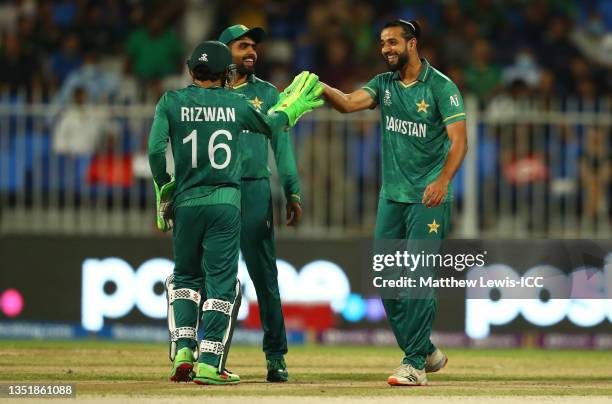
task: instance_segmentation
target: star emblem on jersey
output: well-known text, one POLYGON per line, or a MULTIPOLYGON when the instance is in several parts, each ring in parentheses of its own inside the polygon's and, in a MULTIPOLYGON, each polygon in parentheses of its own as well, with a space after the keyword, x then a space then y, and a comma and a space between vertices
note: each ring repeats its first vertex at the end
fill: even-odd
POLYGON ((432 223, 426 225, 429 227, 429 233, 438 233, 438 229, 440 226, 441 225, 437 223, 435 219, 434 219, 432 223))
POLYGON ((427 109, 429 106, 429 104, 425 103, 424 99, 421 99, 423 100, 419 103, 416 103, 417 108, 417 112, 426 112, 427 114, 427 109))
POLYGON ((250 102, 255 108, 259 110, 263 104, 263 101, 259 99, 258 98, 258 97, 253 98, 255 99, 250 100, 250 102))

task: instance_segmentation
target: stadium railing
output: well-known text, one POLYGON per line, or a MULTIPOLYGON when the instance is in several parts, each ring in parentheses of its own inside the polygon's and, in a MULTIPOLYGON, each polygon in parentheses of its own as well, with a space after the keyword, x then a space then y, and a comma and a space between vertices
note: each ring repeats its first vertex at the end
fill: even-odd
MULTIPOLYGON (((610 237, 611 200, 612 118, 609 99, 591 100, 567 99, 563 100, 513 99, 509 96, 500 96, 484 106, 468 96, 466 103, 469 145, 468 155, 454 182, 454 213, 453 236, 470 238, 479 237, 610 237)), ((25 104, 0 96, 0 234, 89 234, 154 235, 154 197, 146 152, 146 141, 155 105, 100 105, 72 113, 71 117, 47 104, 25 104)), ((326 107, 305 116, 292 133, 301 182, 304 210, 303 224, 295 229, 284 226, 284 202, 271 152, 273 196, 278 235, 289 237, 329 237, 368 236, 372 234, 381 179, 379 111, 342 115, 326 107)))

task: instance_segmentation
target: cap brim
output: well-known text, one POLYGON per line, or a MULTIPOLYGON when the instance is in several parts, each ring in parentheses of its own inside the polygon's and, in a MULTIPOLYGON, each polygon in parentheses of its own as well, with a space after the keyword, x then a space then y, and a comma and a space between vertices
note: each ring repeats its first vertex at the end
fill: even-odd
POLYGON ((266 33, 263 28, 259 27, 255 27, 250 29, 243 34, 236 38, 236 40, 246 36, 252 39, 257 43, 262 42, 266 37, 266 33))

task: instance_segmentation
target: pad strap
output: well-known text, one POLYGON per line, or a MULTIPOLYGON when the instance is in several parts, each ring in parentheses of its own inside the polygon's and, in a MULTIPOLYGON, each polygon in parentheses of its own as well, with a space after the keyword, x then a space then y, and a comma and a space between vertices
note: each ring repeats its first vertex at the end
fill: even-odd
POLYGON ((219 355, 223 354, 224 350, 224 344, 221 342, 202 340, 200 344, 200 353, 211 353, 215 355, 219 355))
POLYGON ((178 327, 180 328, 175 328, 171 333, 171 341, 177 341, 177 340, 182 338, 186 338, 194 340, 197 340, 197 333, 195 328, 191 327, 178 327))
POLYGON ((232 307, 233 305, 228 301, 221 300, 217 299, 208 299, 203 303, 202 311, 218 311, 228 316, 231 314, 232 307))
POLYGON ((169 297, 169 304, 172 304, 176 300, 182 299, 186 300, 190 300, 194 302, 199 305, 201 299, 200 294, 196 291, 191 289, 185 288, 175 289, 170 290, 169 297))

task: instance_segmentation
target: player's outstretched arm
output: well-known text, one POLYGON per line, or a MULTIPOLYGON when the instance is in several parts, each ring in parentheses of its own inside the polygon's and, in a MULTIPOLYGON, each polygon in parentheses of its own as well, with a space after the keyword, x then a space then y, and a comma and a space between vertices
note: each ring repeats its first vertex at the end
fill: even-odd
POLYGON ((375 107, 376 102, 368 92, 362 89, 359 89, 349 94, 346 94, 339 90, 324 83, 321 83, 323 87, 323 97, 330 103, 333 108, 342 113, 348 113, 368 109, 375 107))

